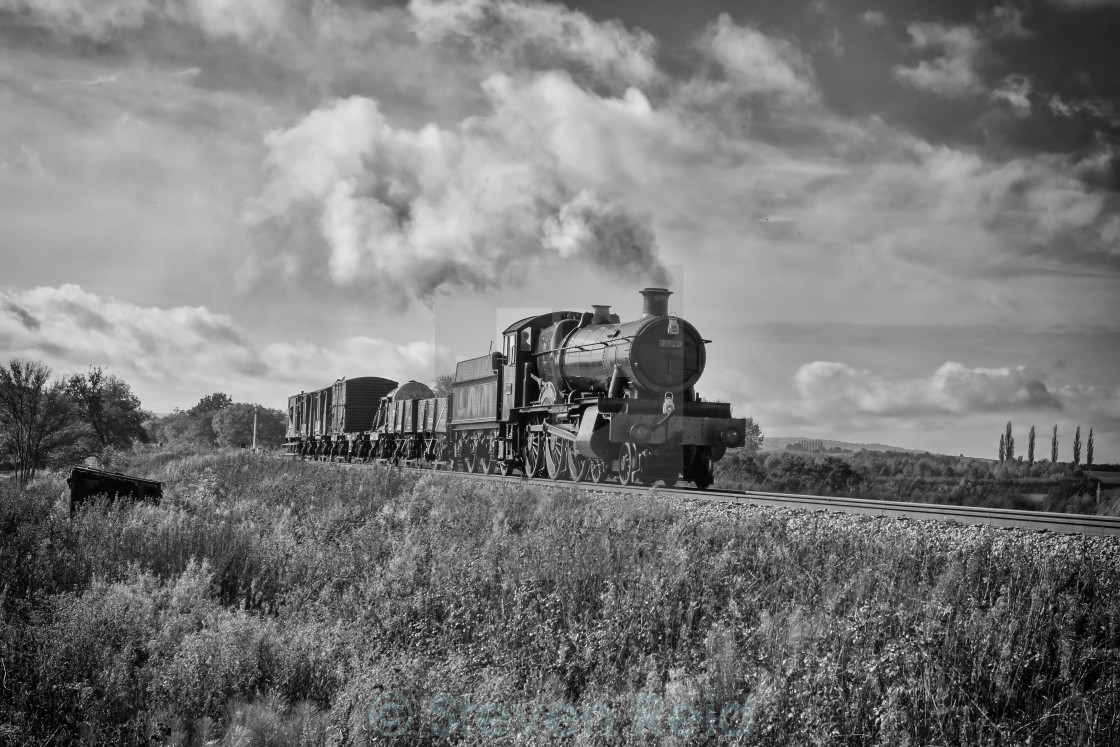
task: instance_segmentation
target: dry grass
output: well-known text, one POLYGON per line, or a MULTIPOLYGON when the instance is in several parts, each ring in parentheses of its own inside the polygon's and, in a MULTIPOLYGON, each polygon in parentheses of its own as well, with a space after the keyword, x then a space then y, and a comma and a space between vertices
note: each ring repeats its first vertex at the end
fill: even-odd
MULTIPOLYGON (((162 505, 89 506, 71 523, 54 507, 62 483, 46 476, 28 493, 0 492, 0 562, 11 571, 3 591, 0 642, 3 670, 0 739, 17 743, 311 745, 384 743, 368 726, 368 706, 384 691, 400 692, 418 706, 414 725, 393 744, 441 743, 423 706, 435 693, 470 694, 474 703, 609 705, 613 719, 610 738, 602 722, 571 742, 633 743, 638 693, 661 696, 667 706, 754 701, 750 744, 1108 744, 1120 729, 1120 579, 1115 543, 848 517, 686 507, 656 498, 606 498, 371 468, 350 470, 233 455, 136 457, 128 469, 169 482, 162 505)), ((486 743, 484 734, 458 729, 451 741, 486 743)))

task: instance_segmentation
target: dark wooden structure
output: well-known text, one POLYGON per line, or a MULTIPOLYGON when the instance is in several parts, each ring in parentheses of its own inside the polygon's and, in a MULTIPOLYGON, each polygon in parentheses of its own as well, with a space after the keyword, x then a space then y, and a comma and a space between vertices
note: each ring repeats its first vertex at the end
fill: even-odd
POLYGON ((162 482, 145 479, 120 473, 82 466, 74 466, 67 480, 70 491, 70 514, 74 514, 78 506, 86 499, 94 496, 103 495, 113 499, 126 498, 134 500, 147 500, 158 502, 162 497, 162 482))

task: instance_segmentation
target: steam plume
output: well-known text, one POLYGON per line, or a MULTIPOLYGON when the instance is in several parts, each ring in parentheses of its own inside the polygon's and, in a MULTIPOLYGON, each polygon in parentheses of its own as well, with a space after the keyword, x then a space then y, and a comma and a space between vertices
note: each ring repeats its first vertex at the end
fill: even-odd
POLYGON ((430 125, 414 131, 392 126, 372 99, 353 96, 316 110, 289 129, 267 135, 269 184, 254 206, 252 218, 259 222, 315 221, 326 248, 299 260, 322 265, 333 284, 371 289, 379 298, 400 304, 415 298, 427 302, 439 291, 459 287, 484 288, 497 285, 512 264, 564 262, 590 265, 622 279, 667 284, 668 274, 660 261, 649 220, 628 210, 621 202, 574 181, 548 143, 546 129, 527 119, 526 110, 495 101, 492 117, 465 120, 452 130, 430 125))

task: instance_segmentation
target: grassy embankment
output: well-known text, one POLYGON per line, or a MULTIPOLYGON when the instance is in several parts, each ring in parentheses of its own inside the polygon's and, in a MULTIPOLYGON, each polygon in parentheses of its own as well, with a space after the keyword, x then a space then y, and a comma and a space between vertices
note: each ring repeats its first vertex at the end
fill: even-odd
MULTIPOLYGON (((70 521, 58 511, 61 477, 46 477, 24 495, 0 487, 0 566, 5 569, 0 609, 0 742, 118 744, 287 744, 447 743, 429 729, 454 724, 427 708, 436 693, 471 694, 472 703, 544 704, 530 741, 516 717, 506 725, 516 742, 547 743, 549 706, 560 714, 550 727, 565 726, 560 705, 606 704, 613 716, 609 738, 602 710, 566 743, 619 745, 655 739, 634 737, 638 694, 701 713, 753 696, 752 744, 1109 744, 1120 732, 1120 570, 1115 544, 852 517, 689 506, 652 497, 601 497, 399 473, 381 468, 345 469, 227 454, 202 457, 141 456, 123 468, 169 482, 163 504, 89 508, 70 521), (416 716, 404 736, 379 740, 368 726, 368 705, 387 690, 411 700, 416 716)), ((454 743, 490 743, 477 712, 450 734, 454 743)), ((674 744, 668 720, 645 715, 674 744)), ((700 742, 729 743, 718 727, 700 742)))
POLYGON ((843 458, 827 454, 764 454, 750 457, 738 450, 731 450, 716 466, 716 486, 729 489, 780 492, 990 508, 1120 516, 1120 489, 1108 485, 1100 489, 1084 470, 1066 464, 1057 465, 1012 463, 1001 465, 987 460, 939 455, 862 452, 843 458))

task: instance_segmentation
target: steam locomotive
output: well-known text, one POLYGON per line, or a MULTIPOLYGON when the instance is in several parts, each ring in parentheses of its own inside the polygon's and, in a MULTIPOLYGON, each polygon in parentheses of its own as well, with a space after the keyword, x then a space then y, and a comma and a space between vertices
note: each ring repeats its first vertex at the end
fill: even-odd
POLYGON ((642 317, 624 323, 606 306, 594 306, 592 312, 562 311, 524 318, 503 330, 501 351, 458 363, 449 396, 437 397, 427 385, 414 381, 403 384, 375 376, 340 380, 326 388, 289 397, 286 451, 294 457, 350 461, 379 460, 474 472, 527 475, 598 483, 615 477, 623 486, 690 481, 703 490, 713 483, 713 465, 729 448, 743 445, 745 420, 732 417, 729 403, 703 401, 694 389, 705 368, 707 342, 691 324, 668 310, 669 289, 645 288, 642 317))

